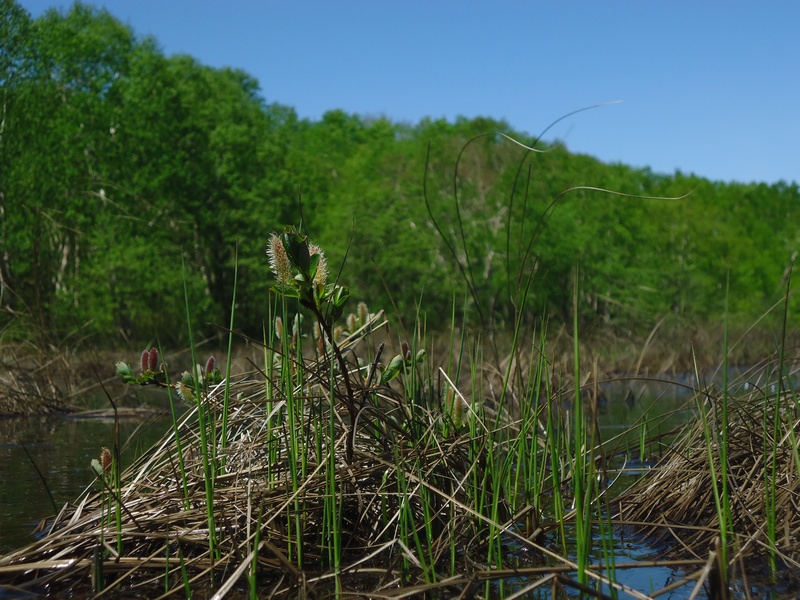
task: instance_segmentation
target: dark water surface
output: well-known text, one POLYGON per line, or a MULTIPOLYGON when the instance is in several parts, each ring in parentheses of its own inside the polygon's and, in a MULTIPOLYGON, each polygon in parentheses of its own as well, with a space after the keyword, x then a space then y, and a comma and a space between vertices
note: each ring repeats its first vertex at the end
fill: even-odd
MULTIPOLYGON (((90 467, 92 459, 98 458, 102 447, 113 448, 114 418, 49 417, 0 418, 0 555, 34 541, 34 530, 39 523, 61 509, 65 503, 72 503, 89 486, 98 486, 90 467)), ((599 408, 599 419, 605 439, 612 439, 625 429, 625 425, 635 422, 643 416, 668 415, 660 426, 664 431, 687 419, 686 415, 677 410, 678 399, 664 395, 625 400, 627 388, 606 387, 607 402, 599 408)), ((123 449, 122 460, 124 469, 165 434, 171 426, 171 419, 161 411, 148 416, 120 419, 120 438, 123 449)), ((615 452, 629 449, 631 456, 638 453, 638 435, 630 432, 624 439, 615 441, 615 452)), ((652 448, 647 452, 655 454, 658 449, 652 448)))
MULTIPOLYGON (((98 458, 102 447, 113 448, 114 418, 33 417, 0 419, 0 556, 33 541, 35 528, 39 522, 51 516, 66 503, 72 503, 88 485, 98 486, 90 467, 92 459, 98 458)), ((646 472, 664 449, 669 437, 642 450, 639 445, 643 420, 651 421, 645 432, 648 437, 672 431, 692 418, 691 395, 685 388, 626 382, 603 386, 603 401, 598 404, 598 421, 607 451, 616 457, 616 467, 625 469, 616 482, 620 491, 646 472)), ((122 460, 124 469, 165 434, 171 426, 171 419, 162 412, 144 417, 120 419, 120 437, 123 448, 122 460)), ((680 572, 664 567, 626 569, 617 573, 619 581, 645 593, 662 588, 680 577, 680 572)), ((633 562, 653 558, 656 550, 634 540, 626 540, 614 549, 617 562, 633 562)), ((691 586, 685 586, 667 595, 674 600, 691 596, 691 586)), ((769 591, 758 590, 760 597, 773 597, 769 591)), ((525 588, 526 582, 521 580, 517 588, 525 588)), ((517 587, 512 584, 506 593, 517 587)))
MULTIPOLYGON (((98 458, 102 447, 112 448, 114 439, 114 419, 59 417, 16 417, 0 419, 0 555, 35 540, 33 532, 40 520, 54 515, 53 501, 59 511, 65 503, 73 502, 88 485, 98 485, 92 473, 90 465, 93 458, 98 458)), ((170 426, 171 420, 159 413, 155 416, 120 419, 120 434, 123 469, 162 436, 170 426)))

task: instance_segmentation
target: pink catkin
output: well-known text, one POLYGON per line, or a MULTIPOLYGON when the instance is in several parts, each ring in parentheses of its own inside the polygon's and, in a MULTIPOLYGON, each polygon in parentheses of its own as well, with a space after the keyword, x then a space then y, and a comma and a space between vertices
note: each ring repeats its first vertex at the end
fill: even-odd
POLYGON ((112 463, 112 457, 111 453, 107 448, 103 447, 101 451, 100 460, 101 465, 104 472, 107 476, 110 472, 112 463))
POLYGON ((209 376, 214 370, 216 365, 215 357, 213 355, 208 357, 208 359, 205 366, 205 376, 209 376))
POLYGON ((158 349, 154 347, 150 349, 148 359, 148 367, 150 371, 156 371, 158 364, 158 349))

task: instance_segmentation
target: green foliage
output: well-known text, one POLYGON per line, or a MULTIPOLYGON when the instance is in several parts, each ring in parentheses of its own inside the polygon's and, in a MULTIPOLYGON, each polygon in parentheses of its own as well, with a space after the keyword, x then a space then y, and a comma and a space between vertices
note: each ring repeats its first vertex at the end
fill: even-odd
POLYGON ((327 262, 322 250, 317 246, 309 242, 308 238, 293 227, 287 227, 280 235, 272 234, 268 250, 271 266, 277 280, 273 290, 285 297, 298 299, 305 308, 311 309, 319 321, 320 326, 328 332, 341 317, 346 303, 350 296, 348 288, 337 283, 327 283, 328 275, 327 262))
POLYGON ((502 132, 528 145, 535 143, 503 122, 489 119, 426 120, 409 125, 332 110, 317 121, 299 119, 291 108, 266 102, 253 78, 239 70, 210 68, 187 56, 165 57, 153 39, 140 37, 105 11, 77 3, 66 12, 50 11, 35 21, 13 0, 1 0, 0 100, 4 117, 0 131, 0 308, 14 336, 41 335, 48 344, 65 340, 146 340, 156 331, 165 342, 186 342, 179 265, 185 263, 187 291, 200 335, 220 334, 208 324, 230 322, 235 259, 238 250, 237 324, 248 333, 260 335, 271 281, 263 261, 265 234, 281 224, 299 222, 326 248, 333 274, 346 258, 352 296, 393 310, 393 316, 410 322, 422 304, 430 327, 445 327, 453 297, 463 297, 467 281, 472 305, 486 325, 512 324, 524 297, 529 315, 547 314, 563 323, 572 321, 572 269, 580 262, 578 318, 585 332, 597 326, 644 332, 664 316, 705 323, 721 319, 723 282, 730 277, 730 323, 751 322, 778 299, 786 266, 798 246, 797 227, 800 193, 796 184, 726 184, 684 174, 663 175, 570 153, 562 144, 534 144, 542 152, 532 153, 498 134, 502 132), (679 200, 656 200, 643 197, 683 197, 679 200), (611 195, 588 187, 628 194, 611 195))
POLYGON ((402 373, 416 365, 422 365, 426 359, 427 354, 426 350, 422 349, 412 358, 410 352, 404 356, 400 354, 394 356, 386 367, 382 372, 379 380, 381 385, 386 384, 398 377, 402 373))

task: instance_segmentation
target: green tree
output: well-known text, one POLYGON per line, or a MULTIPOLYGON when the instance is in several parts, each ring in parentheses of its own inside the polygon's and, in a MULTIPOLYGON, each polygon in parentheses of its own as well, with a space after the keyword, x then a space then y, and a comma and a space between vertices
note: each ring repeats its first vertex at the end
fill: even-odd
POLYGON ((24 35, 33 60, 20 77, 9 78, 4 86, 5 108, 2 161, 5 184, 4 227, 8 233, 6 266, 20 306, 33 313, 41 331, 55 331, 65 326, 55 318, 58 304, 75 304, 75 290, 69 285, 80 266, 81 237, 95 225, 93 211, 85 205, 90 201, 91 180, 101 172, 102 156, 110 134, 108 108, 120 70, 124 69, 124 52, 131 44, 131 33, 105 12, 97 12, 77 3, 65 16, 52 10, 25 28, 24 35))

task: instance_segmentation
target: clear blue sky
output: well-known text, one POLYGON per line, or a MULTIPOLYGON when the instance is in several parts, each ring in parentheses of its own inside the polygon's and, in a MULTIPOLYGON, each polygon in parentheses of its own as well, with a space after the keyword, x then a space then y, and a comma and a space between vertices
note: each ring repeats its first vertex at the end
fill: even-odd
MULTIPOLYGON (((515 129, 535 135, 561 115, 589 105, 622 99, 623 103, 578 114, 559 123, 544 138, 563 140, 571 150, 668 174, 678 169, 722 181, 800 181, 800 2, 742 0, 596 1, 354 0, 309 2, 302 0, 98 0, 92 4, 104 7, 140 35, 154 35, 165 54, 185 53, 212 67, 234 66, 258 79, 265 99, 294 107, 300 116, 317 120, 329 108, 412 123, 426 117, 486 116, 505 120, 515 129)), ((20 0, 34 17, 51 7, 67 8, 72 2, 57 0, 20 0)))

